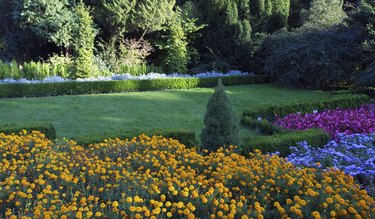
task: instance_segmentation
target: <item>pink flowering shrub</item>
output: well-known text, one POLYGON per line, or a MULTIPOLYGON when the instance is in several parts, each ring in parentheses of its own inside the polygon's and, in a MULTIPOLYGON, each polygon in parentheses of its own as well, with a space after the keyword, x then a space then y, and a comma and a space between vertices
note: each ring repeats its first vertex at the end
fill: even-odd
POLYGON ((343 109, 327 110, 320 112, 316 112, 316 111, 311 114, 302 114, 298 113, 294 114, 290 114, 283 118, 276 116, 274 124, 280 126, 284 128, 296 130, 305 130, 311 128, 320 128, 324 130, 330 134, 332 138, 337 139, 338 133, 350 134, 357 133, 375 133, 375 104, 368 104, 356 109, 343 109))

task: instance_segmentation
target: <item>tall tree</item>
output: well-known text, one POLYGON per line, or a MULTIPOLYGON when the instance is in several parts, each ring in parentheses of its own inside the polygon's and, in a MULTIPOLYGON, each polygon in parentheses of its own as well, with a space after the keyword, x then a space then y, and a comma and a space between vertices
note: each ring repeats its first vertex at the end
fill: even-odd
POLYGON ((362 0, 358 8, 350 14, 349 18, 347 21, 350 27, 361 30, 362 36, 362 42, 360 46, 356 55, 359 68, 362 72, 360 75, 359 84, 367 86, 375 86, 375 0, 362 0))
POLYGON ((324 27, 329 27, 335 24, 337 24, 341 22, 347 17, 345 12, 343 10, 343 1, 341 0, 312 0, 308 11, 302 12, 304 21, 303 22, 317 26, 324 27))
POLYGON ((106 9, 108 14, 110 15, 108 20, 107 21, 111 25, 114 30, 115 28, 115 35, 121 36, 121 35, 125 33, 125 32, 128 27, 130 20, 132 14, 137 2, 137 0, 104 0, 103 3, 104 8, 106 9))
POLYGON ((92 16, 91 16, 88 8, 81 2, 75 8, 75 13, 77 21, 77 27, 75 30, 74 45, 75 65, 75 69, 74 78, 83 78, 92 76, 96 76, 97 69, 94 63, 94 43, 97 32, 98 31, 94 28, 92 16))
POLYGON ((244 68, 243 60, 250 56, 251 38, 250 11, 250 4, 249 0, 218 0, 200 0, 198 3, 198 7, 201 11, 201 22, 208 25, 204 30, 202 42, 203 48, 201 48, 201 52, 208 54, 206 61, 211 62, 211 67, 216 68, 219 70, 228 70, 228 68, 244 68), (241 56, 238 55, 240 50, 241 56))
POLYGON ((34 44, 28 43, 30 38, 32 38, 31 34, 27 34, 21 27, 21 22, 20 15, 22 11, 23 7, 23 0, 0 0, 0 59, 9 61, 15 58, 17 61, 21 61, 27 57, 31 48, 34 44))

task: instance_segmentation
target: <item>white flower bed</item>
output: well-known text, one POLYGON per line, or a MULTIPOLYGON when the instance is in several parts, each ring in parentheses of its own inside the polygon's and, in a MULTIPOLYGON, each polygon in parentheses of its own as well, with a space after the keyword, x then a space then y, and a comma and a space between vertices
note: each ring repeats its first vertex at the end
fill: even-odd
MULTIPOLYGON (((133 76, 129 74, 114 74, 110 77, 104 77, 100 76, 96 78, 92 78, 76 79, 75 81, 82 82, 91 81, 101 81, 124 80, 149 80, 165 78, 203 78, 216 77, 239 76, 246 76, 251 75, 254 73, 243 72, 236 70, 231 70, 226 73, 214 72, 215 71, 200 73, 195 75, 191 75, 175 73, 171 74, 151 73, 145 75, 133 76)), ((23 78, 18 80, 12 79, 4 79, 0 80, 0 84, 20 83, 29 84, 42 83, 46 83, 67 82, 75 80, 63 78, 56 76, 48 77, 42 80, 28 80, 23 78)))

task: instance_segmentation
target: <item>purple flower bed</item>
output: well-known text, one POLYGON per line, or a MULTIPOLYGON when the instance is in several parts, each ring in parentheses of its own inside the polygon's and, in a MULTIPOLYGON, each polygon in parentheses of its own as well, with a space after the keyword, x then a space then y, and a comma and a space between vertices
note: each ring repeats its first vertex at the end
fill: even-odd
POLYGON ((330 134, 332 138, 336 139, 339 133, 349 134, 358 133, 375 133, 375 104, 368 104, 356 109, 343 109, 327 110, 320 112, 316 112, 316 111, 311 114, 302 114, 298 113, 294 114, 290 114, 283 118, 276 116, 274 124, 280 126, 284 128, 296 130, 305 130, 311 128, 321 128, 330 134))

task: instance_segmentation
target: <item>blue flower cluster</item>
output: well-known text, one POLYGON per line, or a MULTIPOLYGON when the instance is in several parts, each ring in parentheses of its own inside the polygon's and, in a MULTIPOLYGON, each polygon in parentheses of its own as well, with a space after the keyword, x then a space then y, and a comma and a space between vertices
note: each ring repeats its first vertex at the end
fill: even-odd
POLYGON ((314 148, 308 145, 307 142, 300 142, 295 146, 289 147, 292 153, 287 157, 288 161, 293 163, 298 166, 302 166, 319 168, 334 167, 343 171, 353 176, 358 176, 368 178, 368 177, 373 178, 375 175, 375 133, 371 134, 351 134, 353 135, 338 134, 338 141, 330 141, 322 148, 314 148))

